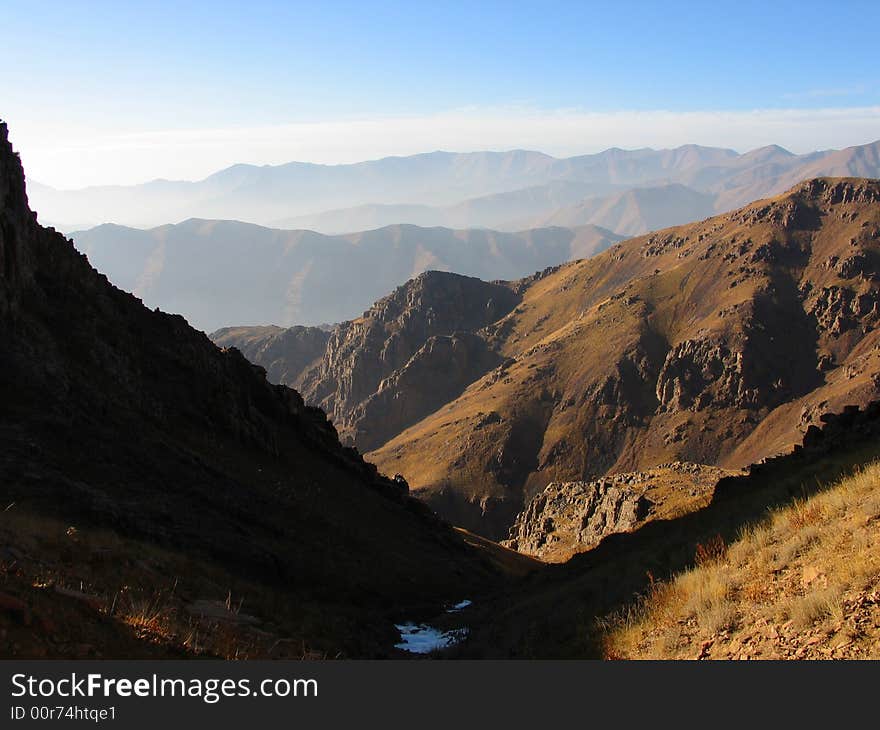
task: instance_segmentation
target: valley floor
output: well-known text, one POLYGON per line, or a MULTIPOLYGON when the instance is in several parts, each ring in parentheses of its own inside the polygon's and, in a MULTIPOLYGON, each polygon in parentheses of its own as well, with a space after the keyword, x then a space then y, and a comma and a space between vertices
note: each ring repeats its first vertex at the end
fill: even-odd
MULTIPOLYGON (((389 604, 385 611, 337 603, 298 590, 241 578, 219 562, 198 558, 183 550, 170 549, 119 535, 114 530, 72 525, 12 503, 0 512, 0 657, 21 659, 174 658, 273 659, 405 658, 413 655, 394 646, 401 641, 394 622, 440 618, 444 630, 457 630, 460 618, 435 601, 389 604)), ((513 581, 541 567, 541 562, 461 530, 463 539, 513 581)))

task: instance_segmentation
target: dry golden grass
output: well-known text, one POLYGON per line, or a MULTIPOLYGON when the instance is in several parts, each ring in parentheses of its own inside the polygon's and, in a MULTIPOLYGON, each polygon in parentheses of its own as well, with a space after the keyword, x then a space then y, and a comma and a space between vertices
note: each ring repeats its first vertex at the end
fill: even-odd
POLYGON ((740 538, 724 548, 719 544, 700 546, 693 568, 662 584, 654 582, 644 600, 625 615, 605 624, 606 656, 618 658, 718 658, 744 656, 760 658, 784 658, 843 657, 880 658, 880 462, 874 462, 809 498, 798 500, 741 531, 740 538))

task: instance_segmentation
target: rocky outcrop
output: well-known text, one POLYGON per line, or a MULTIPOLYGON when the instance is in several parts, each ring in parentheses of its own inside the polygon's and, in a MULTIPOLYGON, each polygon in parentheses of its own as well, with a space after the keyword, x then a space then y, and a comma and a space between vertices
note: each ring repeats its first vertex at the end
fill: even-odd
POLYGON ((671 462, 646 471, 609 475, 592 481, 552 482, 529 502, 511 527, 509 539, 503 543, 512 549, 550 561, 565 560, 574 554, 595 547, 606 535, 630 531, 650 519, 667 516, 704 503, 721 477, 725 474, 723 470, 704 465, 679 462, 671 462))
POLYGON ((702 409, 714 401, 720 401, 741 406, 747 402, 748 391, 743 382, 742 352, 730 352, 724 343, 707 340, 686 340, 670 349, 657 380, 656 390, 657 398, 661 407, 668 410, 702 409))
MULTIPOLYGON (((458 332, 474 332, 502 317, 513 309, 519 298, 509 287, 455 274, 432 271, 420 275, 378 302, 359 319, 341 324, 332 334, 323 357, 302 379, 302 391, 308 401, 326 410, 346 442, 355 444, 354 433, 358 430, 353 418, 356 409, 378 391, 381 384, 407 365, 432 337, 447 337, 458 332)), ((424 411, 424 407, 401 405, 403 411, 424 411)), ((430 360, 430 348, 418 360, 430 360)), ((450 373, 454 379, 462 376, 454 368, 450 373)), ((398 391, 400 400, 408 397, 404 391, 398 391)), ((455 390, 439 383, 439 390, 455 390)))
POLYGON ((588 547, 599 542, 604 535, 632 529, 649 514, 651 503, 639 492, 624 485, 618 478, 610 477, 590 482, 552 482, 519 515, 511 530, 511 538, 505 543, 508 547, 532 555, 539 556, 565 537, 576 545, 588 547))
POLYGON ((820 288, 811 299, 809 311, 815 318, 820 329, 834 337, 839 337, 845 333, 858 327, 873 328, 880 318, 880 293, 875 288, 862 292, 848 287, 830 286, 820 288))

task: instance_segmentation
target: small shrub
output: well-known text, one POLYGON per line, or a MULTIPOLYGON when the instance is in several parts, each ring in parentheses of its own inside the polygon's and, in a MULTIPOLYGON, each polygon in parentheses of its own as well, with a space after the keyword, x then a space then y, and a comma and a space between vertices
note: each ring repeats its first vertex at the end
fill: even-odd
POLYGON ((711 636, 722 631, 735 628, 737 623, 737 612, 735 607, 732 603, 722 602, 713 605, 698 616, 699 623, 711 636))
POLYGON ((822 506, 817 500, 807 501, 797 500, 787 512, 789 525, 794 529, 800 529, 816 523, 822 518, 822 506))
POLYGON ((792 625, 795 630, 804 630, 809 628, 821 618, 831 615, 836 611, 835 602, 836 597, 832 591, 825 590, 808 594, 791 600, 788 606, 788 615, 792 621, 792 625))
POLYGON ((696 548, 694 561, 696 565, 701 567, 719 562, 727 555, 727 546, 724 540, 720 534, 716 535, 704 543, 698 543, 696 548))

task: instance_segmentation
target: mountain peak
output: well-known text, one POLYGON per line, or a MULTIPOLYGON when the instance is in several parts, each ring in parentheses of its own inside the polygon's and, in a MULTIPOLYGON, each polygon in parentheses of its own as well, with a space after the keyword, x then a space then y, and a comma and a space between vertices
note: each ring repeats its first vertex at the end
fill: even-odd
POLYGON ((764 158, 773 156, 794 157, 795 154, 777 144, 771 144, 748 151, 741 156, 744 158, 764 158))
POLYGON ((5 121, 0 120, 0 184, 2 184, 2 210, 4 214, 11 214, 17 216, 31 216, 28 206, 25 177, 19 154, 14 150, 9 139, 9 130, 5 121))

